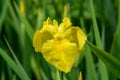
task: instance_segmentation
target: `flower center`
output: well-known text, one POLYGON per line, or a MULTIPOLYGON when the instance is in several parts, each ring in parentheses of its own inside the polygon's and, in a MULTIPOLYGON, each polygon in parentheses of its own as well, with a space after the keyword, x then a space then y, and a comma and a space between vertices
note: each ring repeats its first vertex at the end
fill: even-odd
POLYGON ((62 40, 63 40, 63 34, 62 33, 59 33, 55 34, 54 38, 59 41, 62 40))

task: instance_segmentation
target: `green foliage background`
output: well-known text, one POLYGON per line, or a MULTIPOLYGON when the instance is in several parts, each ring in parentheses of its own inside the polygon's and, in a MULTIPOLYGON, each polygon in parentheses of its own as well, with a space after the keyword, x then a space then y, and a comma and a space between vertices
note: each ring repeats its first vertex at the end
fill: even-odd
POLYGON ((120 0, 24 0, 25 12, 24 14, 21 13, 19 8, 20 4, 20 0, 0 0, 0 80, 78 80, 80 71, 81 71, 83 76, 83 80, 120 80, 120 0), (86 42, 84 50, 78 55, 75 63, 70 73, 65 74, 64 72, 60 72, 53 66, 45 61, 43 57, 40 53, 36 53, 32 45, 32 41, 33 35, 35 31, 42 28, 43 21, 45 21, 49 16, 51 19, 55 19, 60 23, 65 16, 69 17, 75 26, 79 26, 86 32, 88 40, 86 42), (67 15, 64 15, 64 9, 65 5, 67 8, 67 15))

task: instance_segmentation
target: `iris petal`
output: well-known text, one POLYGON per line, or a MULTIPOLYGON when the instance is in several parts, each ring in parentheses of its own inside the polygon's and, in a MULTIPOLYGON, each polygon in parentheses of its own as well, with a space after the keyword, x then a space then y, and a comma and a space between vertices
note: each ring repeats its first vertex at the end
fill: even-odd
POLYGON ((36 52, 41 52, 41 48, 45 41, 46 42, 48 40, 52 39, 53 37, 51 33, 47 31, 43 31, 39 30, 35 32, 33 39, 33 45, 35 49, 36 52))
POLYGON ((76 43, 79 48, 80 51, 84 45, 85 41, 87 38, 83 31, 78 27, 72 27, 68 29, 64 32, 64 38, 65 38, 71 42, 74 43, 76 43))
POLYGON ((67 31, 65 30, 69 28, 70 27, 71 27, 72 24, 69 18, 64 18, 63 21, 59 26, 59 31, 62 32, 67 31))
POLYGON ((79 48, 80 51, 82 49, 84 45, 86 40, 87 40, 87 38, 84 32, 78 27, 76 27, 77 37, 79 48))
POLYGON ((48 62, 52 64, 57 68, 62 71, 66 72, 66 73, 70 71, 75 60, 75 58, 78 53, 78 49, 76 44, 72 43, 71 43, 68 41, 64 39, 65 40, 58 41, 54 40, 50 40, 48 41, 44 44, 43 45, 41 49, 43 55, 48 62))

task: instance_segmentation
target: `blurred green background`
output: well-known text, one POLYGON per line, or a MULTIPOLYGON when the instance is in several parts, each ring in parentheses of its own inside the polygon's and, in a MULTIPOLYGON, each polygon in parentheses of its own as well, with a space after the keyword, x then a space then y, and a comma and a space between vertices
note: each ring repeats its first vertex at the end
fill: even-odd
MULTIPOLYGON (((42 28, 43 21, 45 21, 49 16, 51 19, 55 19, 60 23, 61 23, 64 17, 68 17, 72 20, 72 25, 77 26, 79 26, 86 32, 88 40, 100 48, 104 49, 106 51, 112 55, 117 59, 120 60, 120 0, 0 0, 0 80, 30 80, 28 79, 35 80, 59 80, 59 75, 56 70, 55 67, 45 61, 43 57, 40 53, 36 53, 32 45, 32 38, 35 31, 42 28), (93 27, 93 26, 97 27, 98 31, 93 27), (100 34, 96 35, 99 30, 100 34), (22 11, 20 7, 22 7, 23 11, 22 11), (99 37, 101 41, 100 43, 99 41, 99 37), (93 10, 92 8, 93 5, 93 10)), ((120 80, 120 76, 119 78, 115 75, 105 66, 102 61, 99 61, 99 56, 98 58, 95 54, 91 53, 89 48, 85 44, 85 48, 81 55, 78 55, 77 59, 73 67, 72 71, 66 74, 62 72, 63 80, 78 80, 80 71, 81 71, 83 76, 83 80, 120 80), (101 65, 98 64, 103 63, 101 65), (103 64, 102 68, 101 66, 103 64)), ((116 72, 116 73, 119 77, 120 74, 116 72)))

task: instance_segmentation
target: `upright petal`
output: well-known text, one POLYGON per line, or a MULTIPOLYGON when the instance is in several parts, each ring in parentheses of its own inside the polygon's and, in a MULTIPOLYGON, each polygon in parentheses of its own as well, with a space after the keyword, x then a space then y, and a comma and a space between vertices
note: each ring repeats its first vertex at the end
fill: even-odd
POLYGON ((69 18, 64 18, 63 21, 59 26, 59 31, 62 32, 63 32, 70 27, 71 27, 72 24, 69 18))
POLYGON ((58 29, 58 22, 55 20, 53 20, 53 26, 57 27, 58 29))
POLYGON ((49 31, 52 35, 56 34, 57 31, 58 33, 58 24, 56 20, 53 20, 53 23, 52 21, 49 17, 43 24, 42 32, 43 31, 49 31))
POLYGON ((58 28, 50 24, 48 25, 44 25, 41 31, 43 31, 41 32, 47 31, 53 35, 54 35, 58 32, 58 28))
POLYGON ((45 22, 44 20, 43 26, 46 25, 52 24, 52 22, 50 18, 48 16, 48 18, 45 22))

